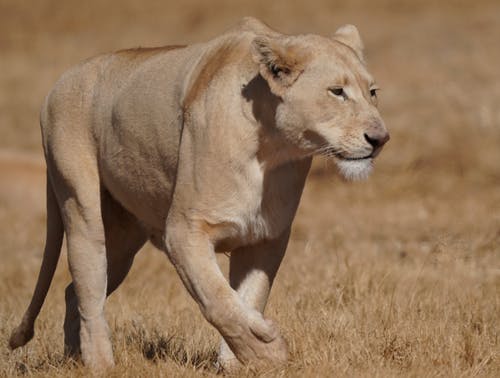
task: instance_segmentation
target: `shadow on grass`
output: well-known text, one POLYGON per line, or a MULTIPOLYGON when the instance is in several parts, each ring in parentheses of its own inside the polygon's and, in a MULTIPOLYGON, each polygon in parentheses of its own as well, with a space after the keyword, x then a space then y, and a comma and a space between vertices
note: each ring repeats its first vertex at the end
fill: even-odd
POLYGON ((78 362, 61 354, 47 354, 47 356, 34 359, 30 358, 29 354, 22 357, 22 361, 17 361, 15 364, 15 374, 21 376, 28 375, 49 374, 59 372, 63 370, 69 374, 73 370, 78 368, 79 366, 78 362))
POLYGON ((194 345, 184 338, 174 335, 166 335, 156 329, 152 330, 148 330, 137 324, 133 324, 132 328, 124 329, 123 332, 127 345, 134 344, 135 348, 139 347, 143 356, 150 361, 155 362, 171 360, 182 366, 188 367, 192 367, 214 373, 218 373, 217 362, 217 351, 213 347, 198 345, 194 345))
MULTIPOLYGON (((215 347, 209 343, 204 343, 175 335, 166 335, 156 329, 149 329, 136 323, 115 327, 112 342, 115 348, 122 344, 125 348, 125 353, 137 351, 147 360, 156 363, 163 361, 171 361, 180 366, 204 371, 206 373, 216 374, 220 372, 217 366, 217 352, 215 347)), ((73 359, 61 353, 55 353, 49 348, 44 348, 33 355, 32 349, 27 349, 14 352, 18 355, 13 357, 13 363, 6 375, 23 376, 39 375, 48 376, 57 375, 62 373, 70 375, 83 366, 80 359, 73 359)), ((3 376, 1 370, 0 376, 3 376)))

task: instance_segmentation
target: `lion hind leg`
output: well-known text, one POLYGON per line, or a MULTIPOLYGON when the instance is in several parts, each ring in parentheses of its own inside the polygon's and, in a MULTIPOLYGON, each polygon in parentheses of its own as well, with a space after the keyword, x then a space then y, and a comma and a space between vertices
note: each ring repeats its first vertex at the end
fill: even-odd
MULTIPOLYGON (((135 256, 138 251, 145 243, 147 236, 135 217, 123 208, 119 203, 114 200, 108 192, 104 191, 101 198, 101 205, 105 234, 105 240, 107 259, 107 273, 108 277, 107 288, 107 297, 116 290, 126 277, 132 265, 135 256)), ((66 305, 66 311, 64 323, 64 334, 65 354, 70 357, 74 358, 80 356, 80 318, 78 310, 78 304, 73 284, 70 284, 66 289, 65 295, 66 305)))
POLYGON ((12 333, 9 342, 10 349, 14 349, 24 345, 31 340, 34 334, 34 324, 45 299, 55 272, 60 255, 64 231, 61 215, 49 175, 47 173, 47 219, 46 242, 41 266, 38 278, 32 299, 26 311, 20 324, 12 333))
POLYGON ((101 209, 101 185, 96 158, 90 144, 83 143, 84 139, 79 144, 63 143, 59 138, 68 136, 55 133, 52 137, 53 146, 48 146, 49 155, 53 158, 51 176, 57 187, 57 195, 60 205, 67 244, 67 255, 80 321, 80 328, 79 332, 81 356, 84 364, 94 370, 101 370, 114 365, 112 349, 108 326, 104 314, 107 285, 107 261, 105 245, 105 235, 101 209), (68 156, 77 156, 77 159, 67 159, 68 156), (56 155, 52 149, 57 151, 56 155))

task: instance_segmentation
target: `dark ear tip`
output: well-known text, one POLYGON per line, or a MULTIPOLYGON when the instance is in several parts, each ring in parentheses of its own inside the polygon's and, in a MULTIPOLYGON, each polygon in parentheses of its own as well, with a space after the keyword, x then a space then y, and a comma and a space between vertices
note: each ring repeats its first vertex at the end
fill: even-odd
POLYGON ((270 49, 270 43, 269 38, 268 38, 264 36, 258 36, 254 38, 252 42, 252 46, 253 48, 259 50, 257 51, 268 50, 270 49))
POLYGON ((270 39, 264 36, 258 36, 253 39, 251 46, 251 50, 253 59, 256 63, 261 63, 268 64, 272 59, 273 54, 270 39))
POLYGON ((254 43, 258 45, 262 45, 267 43, 265 42, 269 39, 267 37, 263 36, 256 36, 253 40, 254 43))

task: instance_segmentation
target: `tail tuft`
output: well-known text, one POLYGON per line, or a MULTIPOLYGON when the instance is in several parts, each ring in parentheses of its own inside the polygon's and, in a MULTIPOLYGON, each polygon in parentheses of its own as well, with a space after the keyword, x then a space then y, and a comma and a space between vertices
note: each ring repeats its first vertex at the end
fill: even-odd
POLYGON ((23 320, 23 321, 18 327, 14 329, 11 335, 9 342, 9 346, 11 350, 13 350, 19 347, 23 346, 27 343, 32 339, 34 335, 34 331, 32 326, 28 323, 23 320))

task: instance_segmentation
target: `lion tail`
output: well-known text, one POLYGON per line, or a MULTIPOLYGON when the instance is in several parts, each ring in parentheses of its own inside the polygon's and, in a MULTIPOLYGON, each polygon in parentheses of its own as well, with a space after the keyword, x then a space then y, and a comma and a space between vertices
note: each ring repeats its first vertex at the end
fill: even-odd
POLYGON ((13 330, 9 342, 10 349, 14 349, 24 345, 31 340, 34 334, 34 324, 44 302, 56 269, 60 254, 64 233, 64 229, 61 215, 49 175, 47 173, 47 222, 46 241, 42 263, 32 299, 25 313, 19 326, 13 330))

